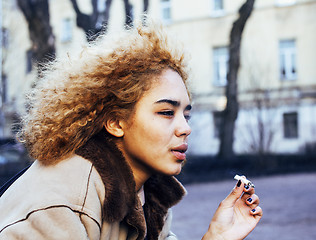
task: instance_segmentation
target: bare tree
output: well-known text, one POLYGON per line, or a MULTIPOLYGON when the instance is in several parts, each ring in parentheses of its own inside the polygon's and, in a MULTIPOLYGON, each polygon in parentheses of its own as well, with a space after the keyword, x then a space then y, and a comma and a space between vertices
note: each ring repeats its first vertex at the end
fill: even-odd
POLYGON ((244 52, 243 57, 243 61, 247 68, 243 69, 243 76, 247 76, 247 81, 243 81, 239 85, 243 91, 241 94, 246 94, 249 99, 239 103, 243 109, 244 116, 246 119, 238 128, 236 132, 239 144, 244 150, 250 153, 254 153, 261 157, 271 153, 277 128, 277 112, 276 103, 278 102, 275 97, 279 95, 274 90, 270 88, 274 77, 271 70, 271 65, 268 59, 264 59, 260 56, 253 55, 251 48, 248 52, 244 52), (263 65, 258 63, 266 63, 263 65))
MULTIPOLYGON (((133 25, 134 18, 133 11, 133 7, 130 3, 129 0, 124 0, 125 12, 125 26, 128 27, 132 27, 133 25)), ((143 0, 143 13, 147 13, 148 12, 149 4, 149 0, 143 0)))
POLYGON ((45 62, 54 58, 55 56, 55 39, 50 22, 49 7, 48 0, 17 0, 18 5, 23 13, 25 18, 28 23, 29 34, 32 42, 32 49, 31 47, 32 58, 38 66, 39 63, 45 62))
POLYGON ((129 0, 124 0, 125 12, 125 26, 128 27, 132 27, 133 23, 133 18, 134 20, 133 13, 133 7, 130 3, 129 0))
MULTIPOLYGON (((28 24, 29 33, 32 44, 30 51, 31 59, 36 66, 39 75, 41 71, 40 67, 41 63, 55 59, 55 37, 50 23, 49 4, 49 0, 17 0, 18 5, 22 12, 28 24)), ((99 11, 98 6, 98 0, 91 0, 93 11, 91 15, 88 15, 81 12, 78 5, 77 0, 70 0, 77 16, 76 20, 77 26, 85 30, 87 41, 93 40, 98 36, 100 32, 106 33, 109 19, 112 0, 105 0, 105 6, 103 11, 99 11)), ((128 0, 124 0, 125 12, 126 17, 125 22, 127 26, 132 26, 133 21, 132 6, 128 0)), ((142 11, 147 12, 149 4, 149 0, 143 0, 144 7, 142 11)))
MULTIPOLYGON (((77 26, 83 29, 86 35, 87 41, 91 41, 95 39, 100 33, 106 33, 108 29, 108 25, 110 17, 110 11, 112 4, 112 0, 106 0, 104 10, 100 11, 98 8, 98 0, 91 0, 92 5, 93 9, 92 13, 90 15, 82 13, 78 5, 77 0, 70 0, 76 13, 77 19, 76 17, 77 26)), ((133 12, 133 7, 129 0, 123 0, 124 4, 125 18, 125 27, 132 27, 134 19, 133 12)), ((144 0, 143 3, 144 4, 143 11, 147 13, 149 5, 149 0, 144 0)))
POLYGON ((233 157, 234 155, 233 146, 234 136, 235 120, 237 119, 239 106, 238 105, 237 94, 238 90, 237 85, 237 76, 240 64, 240 51, 241 39, 244 28, 246 23, 252 12, 255 0, 247 0, 241 7, 239 10, 239 17, 234 23, 230 34, 229 57, 229 68, 227 76, 227 81, 226 92, 227 102, 226 107, 222 114, 222 124, 220 134, 220 146, 219 150, 218 157, 225 160, 233 157))
POLYGON ((275 118, 276 114, 275 113, 273 103, 271 97, 271 93, 268 89, 256 88, 251 93, 253 96, 253 101, 248 112, 249 121, 248 125, 243 128, 243 133, 241 137, 243 137, 243 145, 248 148, 249 152, 255 153, 259 155, 265 155, 271 153, 271 149, 273 141, 276 132, 275 125, 276 127, 275 118))
POLYGON ((105 33, 107 31, 108 23, 110 15, 110 9, 112 4, 112 0, 106 0, 105 2, 105 6, 104 11, 99 11, 98 6, 98 1, 96 0, 91 0, 93 10, 91 14, 90 15, 82 13, 78 5, 77 0, 70 0, 76 13, 76 22, 78 27, 83 29, 86 35, 86 37, 87 41, 91 41, 95 39, 99 34, 100 32, 104 32, 105 33))

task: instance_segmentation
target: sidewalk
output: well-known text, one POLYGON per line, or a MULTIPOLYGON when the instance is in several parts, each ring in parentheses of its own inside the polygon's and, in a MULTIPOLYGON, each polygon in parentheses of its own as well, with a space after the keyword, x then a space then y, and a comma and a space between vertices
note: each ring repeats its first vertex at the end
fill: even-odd
MULTIPOLYGON (((261 178, 251 178, 256 186, 256 193, 260 198, 261 202, 260 205, 263 210, 263 217, 256 228, 246 239, 251 240, 316 240, 316 173, 310 173, 308 174, 300 174, 284 175, 261 178)), ((179 240, 200 240, 207 229, 212 216, 221 200, 224 199, 234 186, 236 181, 232 179, 231 181, 216 182, 186 185, 188 194, 178 205, 173 208, 173 232, 178 236, 179 240)))

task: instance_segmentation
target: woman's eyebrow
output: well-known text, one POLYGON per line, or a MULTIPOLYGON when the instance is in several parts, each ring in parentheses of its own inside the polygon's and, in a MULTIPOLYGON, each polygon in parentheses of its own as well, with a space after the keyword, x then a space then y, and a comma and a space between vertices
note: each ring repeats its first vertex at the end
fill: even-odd
POLYGON ((169 99, 162 99, 160 100, 159 100, 155 102, 156 104, 163 103, 167 103, 175 107, 176 107, 180 106, 180 102, 178 101, 173 100, 169 99))
MULTIPOLYGON (((179 107, 180 106, 180 102, 175 100, 167 99, 162 99, 157 101, 156 100, 155 104, 163 103, 167 103, 175 107, 179 107)), ((185 110, 191 110, 192 108, 192 107, 190 104, 186 106, 185 110)))

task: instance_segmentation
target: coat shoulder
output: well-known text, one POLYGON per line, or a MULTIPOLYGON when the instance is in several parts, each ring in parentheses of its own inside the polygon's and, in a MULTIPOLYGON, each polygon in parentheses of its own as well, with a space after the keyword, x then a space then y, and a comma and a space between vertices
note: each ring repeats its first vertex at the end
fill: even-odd
POLYGON ((54 165, 45 166, 36 160, 32 165, 4 194, 0 199, 0 211, 2 216, 0 222, 0 229, 13 222, 26 218, 33 212, 43 209, 48 209, 57 206, 63 206, 75 212, 81 212, 92 218, 99 223, 101 223, 101 199, 104 194, 104 187, 101 179, 91 162, 77 155, 74 155, 54 165))

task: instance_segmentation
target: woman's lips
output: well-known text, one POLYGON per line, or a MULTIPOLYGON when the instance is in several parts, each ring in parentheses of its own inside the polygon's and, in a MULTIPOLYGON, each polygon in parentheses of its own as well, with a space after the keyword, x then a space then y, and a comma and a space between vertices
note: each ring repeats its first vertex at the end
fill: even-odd
POLYGON ((188 148, 188 144, 182 144, 176 147, 171 149, 171 151, 175 157, 179 160, 183 160, 182 161, 186 159, 186 155, 185 152, 186 152, 188 148))
POLYGON ((186 154, 181 152, 172 150, 173 155, 177 158, 177 159, 182 161, 186 159, 186 154))

